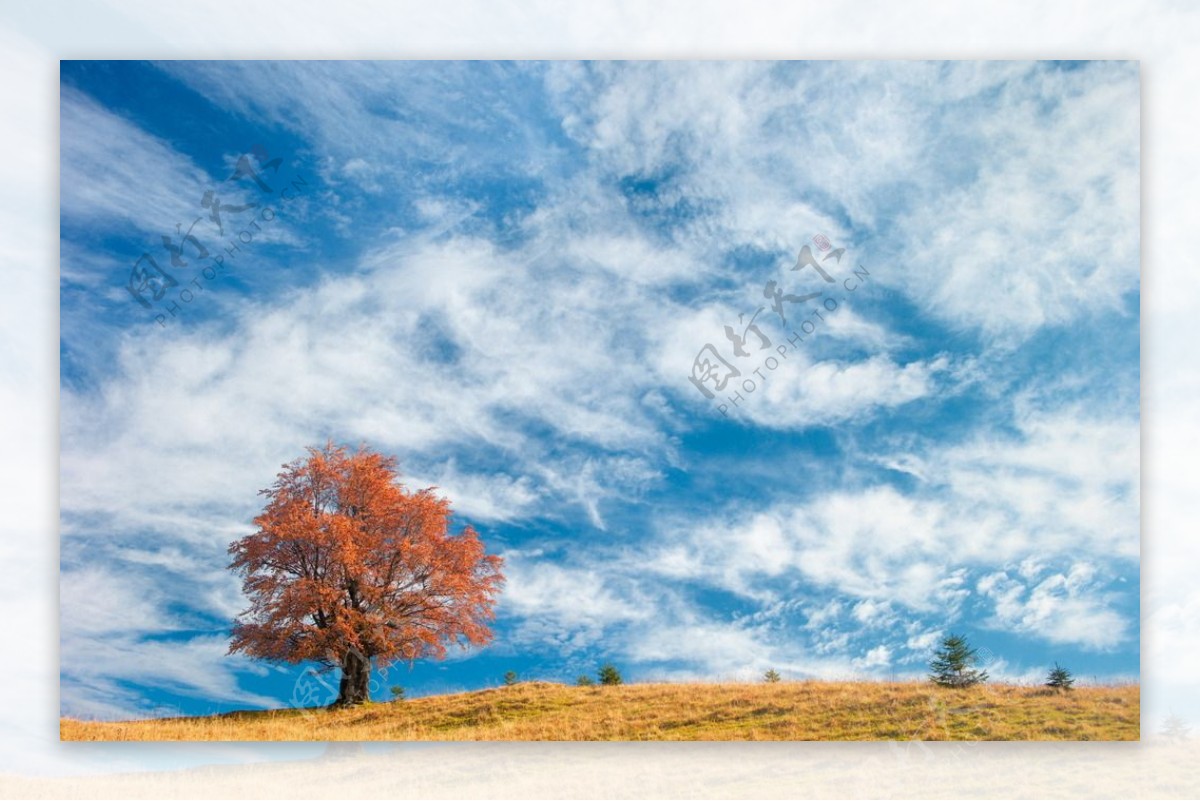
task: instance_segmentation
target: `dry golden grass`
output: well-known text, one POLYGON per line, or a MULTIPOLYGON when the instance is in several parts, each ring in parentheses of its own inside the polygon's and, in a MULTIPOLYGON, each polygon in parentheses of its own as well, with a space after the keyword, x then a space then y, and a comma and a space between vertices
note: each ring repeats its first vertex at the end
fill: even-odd
POLYGON ((527 741, 614 740, 1138 740, 1141 696, 1137 685, 1081 687, 1065 694, 1034 687, 988 684, 964 690, 941 689, 922 682, 892 683, 810 681, 769 684, 634 684, 611 687, 577 687, 537 682, 466 693, 368 705, 343 710, 296 709, 124 722, 59 721, 62 740, 214 741, 335 740, 523 740, 527 741))

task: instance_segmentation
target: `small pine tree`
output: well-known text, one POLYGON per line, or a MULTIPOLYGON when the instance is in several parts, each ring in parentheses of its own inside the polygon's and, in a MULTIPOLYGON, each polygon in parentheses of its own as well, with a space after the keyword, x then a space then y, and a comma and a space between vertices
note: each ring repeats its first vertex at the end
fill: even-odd
POLYGON ((764 673, 763 680, 767 683, 777 683, 781 681, 781 677, 779 673, 773 669, 769 669, 764 673))
POLYGON ((1072 689, 1075 679, 1069 670, 1060 666, 1056 662, 1048 674, 1045 686, 1059 690, 1068 691, 1072 689))
POLYGON ((1165 739, 1172 742, 1181 742, 1189 739, 1191 730, 1184 720, 1172 712, 1164 721, 1160 734, 1165 739))
POLYGON ((589 687, 595 685, 595 681, 589 676, 585 674, 582 674, 577 677, 575 684, 581 687, 589 687))
POLYGON ((930 663, 931 681, 940 686, 956 688, 964 688, 984 682, 988 677, 987 672, 974 669, 977 659, 976 649, 970 647, 965 638, 958 635, 950 634, 943 638, 930 663))
POLYGON ((622 677, 617 668, 610 663, 602 666, 599 671, 599 680, 601 685, 619 685, 623 683, 622 677))
POLYGON ((518 680, 518 674, 515 672, 510 670, 505 673, 503 679, 505 686, 511 686, 516 684, 518 680))
POLYGON ((399 701, 404 700, 405 691, 403 687, 404 686, 396 685, 389 688, 394 701, 399 701))

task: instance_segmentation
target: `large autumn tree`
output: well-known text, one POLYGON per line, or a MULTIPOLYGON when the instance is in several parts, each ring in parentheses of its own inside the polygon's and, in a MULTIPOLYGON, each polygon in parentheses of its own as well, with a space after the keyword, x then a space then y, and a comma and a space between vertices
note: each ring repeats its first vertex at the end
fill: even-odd
POLYGON ((229 652, 276 662, 297 663, 309 660, 342 672, 337 706, 368 701, 372 660, 381 665, 427 657, 444 658, 448 644, 486 644, 496 596, 503 582, 500 557, 486 554, 477 533, 468 525, 455 536, 450 533, 451 504, 431 489, 408 491, 398 480, 395 459, 362 447, 355 453, 328 443, 323 449, 308 448, 308 457, 286 464, 271 487, 260 492, 268 502, 254 522, 258 530, 231 544, 232 569, 243 578, 243 590, 252 604, 236 620, 229 652))

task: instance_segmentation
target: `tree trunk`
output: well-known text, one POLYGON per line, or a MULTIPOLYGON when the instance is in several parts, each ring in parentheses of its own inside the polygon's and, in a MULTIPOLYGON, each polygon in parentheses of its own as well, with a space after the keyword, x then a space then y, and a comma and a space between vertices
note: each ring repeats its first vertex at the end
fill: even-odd
POLYGON ((342 662, 342 672, 339 690, 339 695, 333 706, 349 706, 361 704, 370 700, 369 692, 370 672, 370 659, 357 649, 351 648, 344 656, 342 662))

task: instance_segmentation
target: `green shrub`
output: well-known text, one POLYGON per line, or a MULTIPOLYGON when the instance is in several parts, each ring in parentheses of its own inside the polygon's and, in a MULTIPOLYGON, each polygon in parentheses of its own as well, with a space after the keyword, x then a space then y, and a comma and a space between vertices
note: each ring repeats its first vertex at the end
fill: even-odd
POLYGON ((930 663, 930 680, 943 687, 964 688, 987 681, 987 672, 974 669, 977 659, 976 649, 970 647, 965 637, 951 634, 943 638, 930 663))
POLYGON ((602 666, 599 671, 599 678, 600 684, 609 686, 622 684, 623 680, 617 668, 610 663, 602 666))
POLYGON ((1048 674, 1045 686, 1063 691, 1067 691, 1071 690, 1075 680, 1070 671, 1060 666, 1056 662, 1048 674))

